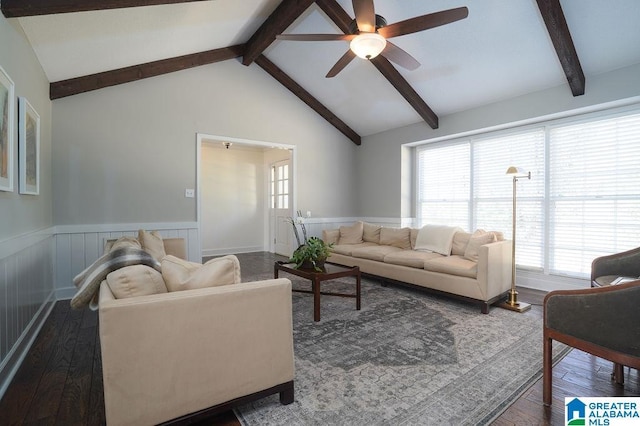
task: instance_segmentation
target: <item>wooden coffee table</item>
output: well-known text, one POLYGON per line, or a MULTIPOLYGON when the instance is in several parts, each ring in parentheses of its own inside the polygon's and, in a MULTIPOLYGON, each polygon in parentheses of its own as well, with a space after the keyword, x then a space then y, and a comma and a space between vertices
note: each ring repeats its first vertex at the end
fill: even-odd
POLYGON ((314 321, 320 321, 320 296, 325 295, 356 298, 356 310, 361 310, 361 276, 359 267, 346 267, 341 265, 326 263, 322 271, 317 271, 313 269, 299 269, 295 268, 295 264, 279 261, 274 263, 274 278, 278 278, 280 271, 295 275, 310 280, 312 284, 312 290, 301 290, 293 289, 292 291, 314 294, 314 321), (327 292, 321 291, 321 282, 349 276, 356 277, 356 290, 355 294, 327 292))

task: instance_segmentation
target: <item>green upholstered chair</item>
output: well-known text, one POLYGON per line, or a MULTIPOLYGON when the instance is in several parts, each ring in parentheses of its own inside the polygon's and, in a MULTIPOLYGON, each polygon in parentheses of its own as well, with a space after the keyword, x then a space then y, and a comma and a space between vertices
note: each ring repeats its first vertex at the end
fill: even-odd
POLYGON ((596 258, 592 263, 591 278, 591 286, 596 287, 605 286, 610 284, 619 277, 629 277, 640 278, 640 247, 623 252, 596 258))
POLYGON ((622 383, 622 366, 628 366, 640 370, 640 279, 623 284, 576 290, 559 290, 548 293, 544 299, 543 328, 544 347, 543 352, 543 401, 545 405, 551 405, 552 381, 552 341, 555 340, 602 358, 612 361, 615 367, 616 382, 622 383))

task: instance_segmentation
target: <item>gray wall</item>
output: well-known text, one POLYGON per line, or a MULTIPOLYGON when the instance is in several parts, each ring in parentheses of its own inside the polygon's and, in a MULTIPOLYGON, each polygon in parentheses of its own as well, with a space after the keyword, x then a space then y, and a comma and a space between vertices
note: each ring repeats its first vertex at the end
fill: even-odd
POLYGON ((53 218, 52 214, 51 155, 51 103, 49 99, 49 83, 32 49, 17 20, 8 20, 0 15, 0 65, 11 78, 15 84, 16 106, 14 142, 14 192, 0 191, 0 240, 52 226, 53 218), (25 97, 39 114, 41 122, 40 169, 40 196, 18 195, 18 114, 17 97, 25 97))
POLYGON ((433 131, 426 123, 420 123, 373 135, 364 138, 356 159, 357 168, 358 208, 357 214, 362 216, 405 217, 415 214, 408 206, 407 199, 413 196, 413 190, 407 189, 411 175, 412 160, 403 155, 403 144, 419 142, 477 131, 564 113, 568 111, 584 111, 595 108, 603 108, 609 103, 624 100, 639 102, 640 90, 640 64, 595 76, 586 76, 586 95, 572 97, 568 84, 471 110, 441 117, 439 128, 433 131))
POLYGON ((184 197, 184 188, 196 188, 196 133, 294 145, 297 149, 297 190, 298 204, 320 216, 353 216, 356 212, 356 183, 354 164, 359 148, 254 64, 246 68, 235 59, 224 62, 191 69, 53 101, 54 175, 54 220, 57 225, 119 223, 181 222, 196 220, 196 200, 184 197))

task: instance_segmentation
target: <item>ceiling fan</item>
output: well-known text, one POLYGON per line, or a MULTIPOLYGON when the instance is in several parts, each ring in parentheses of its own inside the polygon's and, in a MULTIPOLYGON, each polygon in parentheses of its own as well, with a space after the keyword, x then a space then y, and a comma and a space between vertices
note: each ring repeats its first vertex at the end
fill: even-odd
POLYGON ((357 56, 366 59, 372 59, 380 54, 395 63, 409 70, 413 70, 419 67, 420 63, 411 55, 386 39, 409 34, 448 24, 466 18, 469 10, 465 7, 456 8, 419 16, 388 25, 385 18, 375 13, 373 0, 352 0, 355 18, 351 23, 349 29, 350 34, 281 34, 275 37, 280 40, 303 41, 326 41, 341 40, 350 41, 350 48, 336 63, 327 74, 327 78, 334 77, 343 69, 357 56))

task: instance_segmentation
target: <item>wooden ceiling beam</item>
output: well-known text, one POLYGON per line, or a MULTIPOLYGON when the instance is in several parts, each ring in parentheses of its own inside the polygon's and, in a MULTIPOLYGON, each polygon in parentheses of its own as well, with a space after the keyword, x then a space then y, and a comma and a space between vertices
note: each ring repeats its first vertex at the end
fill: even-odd
POLYGON ((355 145, 361 145, 361 137, 352 129, 315 98, 272 62, 263 55, 259 55, 254 62, 294 94, 306 104, 351 140, 355 145))
POLYGON ((561 6, 559 0, 537 0, 537 4, 556 52, 566 76, 569 85, 574 96, 579 96, 585 94, 585 78, 570 32, 561 6))
POLYGON ((50 83, 50 99, 53 100, 86 92, 152 77, 186 69, 236 58, 242 56, 244 52, 244 45, 237 45, 198 53, 196 53, 137 65, 80 77, 50 83))
MULTIPOLYGON (((402 76, 385 57, 379 56, 370 61, 405 99, 424 120, 434 129, 438 129, 438 117, 434 112, 402 76)), ((345 33, 349 34, 349 26, 352 19, 344 9, 334 0, 316 0, 316 3, 331 20, 345 33)))
POLYGON ((276 35, 280 34, 294 22, 314 1, 312 0, 283 0, 271 15, 265 21, 261 26, 249 39, 246 43, 246 48, 242 63, 247 66, 254 62, 258 56, 262 54, 276 38, 276 35))
POLYGON ((166 4, 183 3, 204 0, 80 0, 1 0, 0 5, 2 12, 6 18, 11 18, 40 15, 67 13, 123 8, 158 5, 166 4))
POLYGON ((433 129, 437 129, 439 125, 438 117, 434 112, 422 99, 417 93, 387 59, 381 56, 378 56, 370 61, 383 75, 427 123, 433 129))

